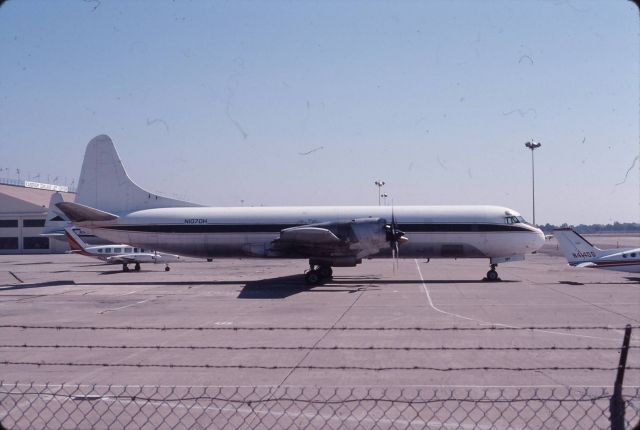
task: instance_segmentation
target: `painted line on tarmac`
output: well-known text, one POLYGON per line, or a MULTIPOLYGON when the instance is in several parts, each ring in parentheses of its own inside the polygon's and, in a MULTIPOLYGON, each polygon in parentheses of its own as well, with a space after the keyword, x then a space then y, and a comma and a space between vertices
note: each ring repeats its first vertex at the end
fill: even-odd
POLYGON ((104 310, 100 312, 97 313, 99 314, 104 314, 108 312, 111 312, 120 310, 124 309, 141 304, 148 302, 154 299, 147 299, 135 303, 123 306, 117 308, 109 309, 104 310))
MULTIPOLYGON (((434 304, 420 268, 418 261, 414 259, 415 264, 422 283, 422 286, 429 302, 430 307, 434 310, 440 313, 469 321, 475 322, 484 325, 496 326, 520 329, 523 327, 518 326, 481 320, 466 316, 446 311, 439 308, 434 304)), ((533 331, 550 334, 582 338, 620 342, 619 339, 606 338, 597 336, 583 335, 572 333, 535 329, 530 330, 533 331)))

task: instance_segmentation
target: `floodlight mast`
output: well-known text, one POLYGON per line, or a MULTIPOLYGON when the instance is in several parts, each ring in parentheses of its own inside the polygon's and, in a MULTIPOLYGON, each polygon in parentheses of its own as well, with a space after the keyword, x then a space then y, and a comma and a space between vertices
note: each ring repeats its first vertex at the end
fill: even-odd
POLYGON ((534 150, 541 147, 541 143, 535 142, 532 138, 531 140, 525 143, 525 147, 531 150, 532 175, 532 197, 533 225, 536 225, 535 214, 535 177, 534 154, 534 150))
POLYGON ((380 207, 381 203, 381 187, 385 185, 385 181, 381 180, 377 180, 373 183, 378 187, 378 204, 380 207))

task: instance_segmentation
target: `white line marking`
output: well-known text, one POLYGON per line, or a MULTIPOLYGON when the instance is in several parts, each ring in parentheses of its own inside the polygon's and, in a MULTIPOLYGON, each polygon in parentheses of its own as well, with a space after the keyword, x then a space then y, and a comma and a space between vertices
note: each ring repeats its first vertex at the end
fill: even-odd
POLYGON ((127 308, 140 304, 142 304, 151 300, 153 299, 147 299, 135 303, 123 306, 116 308, 111 309, 107 309, 98 313, 99 314, 103 314, 108 312, 121 310, 127 308))
MULTIPOLYGON (((423 289, 429 302, 430 307, 436 311, 441 313, 447 315, 466 320, 475 322, 484 325, 496 326, 519 329, 523 327, 518 326, 492 322, 476 319, 462 315, 445 311, 435 306, 433 302, 423 276, 417 259, 414 259, 422 284, 423 289)), ((619 339, 606 338, 602 337, 585 335, 555 331, 534 329, 532 331, 557 335, 568 336, 573 337, 594 339, 619 342, 619 339)))
POLYGON ((124 296, 133 294, 137 292, 138 291, 133 290, 135 291, 131 291, 127 293, 122 294, 119 296, 124 296))

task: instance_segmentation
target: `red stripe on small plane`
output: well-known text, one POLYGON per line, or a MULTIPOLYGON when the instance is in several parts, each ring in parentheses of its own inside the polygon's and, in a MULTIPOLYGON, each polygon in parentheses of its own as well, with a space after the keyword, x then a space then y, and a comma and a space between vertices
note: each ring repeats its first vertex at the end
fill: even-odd
POLYGON ((85 250, 65 229, 65 235, 67 238, 70 247, 73 253, 77 253, 86 256, 93 257, 93 255, 85 251, 85 250))

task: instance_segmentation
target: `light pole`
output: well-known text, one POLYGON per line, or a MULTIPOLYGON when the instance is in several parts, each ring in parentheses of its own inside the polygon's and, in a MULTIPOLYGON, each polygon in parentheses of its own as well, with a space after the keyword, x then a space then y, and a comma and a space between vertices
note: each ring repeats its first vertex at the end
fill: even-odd
POLYGON ((532 175, 532 196, 533 218, 533 225, 536 225, 535 216, 535 180, 534 157, 534 150, 541 147, 541 143, 537 142, 536 143, 533 139, 525 143, 525 147, 531 150, 532 175))
POLYGON ((377 180, 373 183, 379 188, 378 193, 378 204, 380 207, 381 203, 381 187, 385 185, 385 181, 381 180, 377 180))
POLYGON ((381 196, 383 200, 383 202, 385 206, 387 205, 386 201, 387 201, 388 194, 386 193, 382 193, 381 196))

